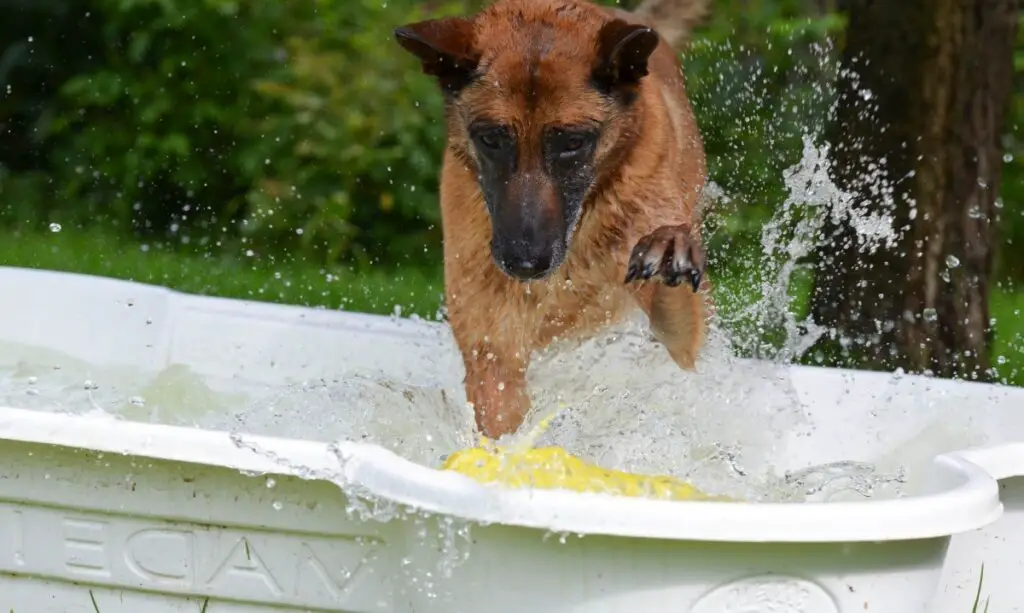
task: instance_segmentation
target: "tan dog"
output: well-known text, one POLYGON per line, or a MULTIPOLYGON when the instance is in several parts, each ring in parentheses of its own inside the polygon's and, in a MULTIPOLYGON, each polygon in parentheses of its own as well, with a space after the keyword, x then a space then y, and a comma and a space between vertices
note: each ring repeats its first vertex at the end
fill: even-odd
POLYGON ((531 354, 557 339, 584 336, 616 321, 636 307, 648 314, 652 330, 681 368, 691 369, 705 338, 708 303, 697 208, 706 172, 703 146, 687 95, 675 49, 704 10, 706 0, 649 0, 634 13, 606 9, 582 0, 499 0, 472 18, 444 18, 407 25, 394 31, 400 44, 420 60, 424 72, 436 78, 446 97, 447 144, 441 178, 446 304, 453 333, 465 361, 466 391, 482 433, 492 438, 516 431, 530 408, 524 382, 531 354))

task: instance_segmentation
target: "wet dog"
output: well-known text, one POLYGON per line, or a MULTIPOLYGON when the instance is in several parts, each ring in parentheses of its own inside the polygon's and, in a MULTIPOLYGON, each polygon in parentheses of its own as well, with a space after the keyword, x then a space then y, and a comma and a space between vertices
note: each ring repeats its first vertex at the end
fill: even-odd
POLYGON ((615 322, 637 307, 648 315, 652 331, 680 368, 691 369, 704 342, 709 305, 697 206, 707 174, 703 146, 687 95, 676 50, 704 11, 707 0, 648 0, 634 13, 600 7, 583 0, 499 0, 471 18, 440 18, 396 28, 397 42, 420 61, 423 72, 435 78, 446 99, 447 140, 440 185, 444 248, 445 299, 450 325, 465 363, 465 388, 481 433, 493 438, 516 431, 530 407, 525 378, 531 354, 558 339, 583 337, 615 322))

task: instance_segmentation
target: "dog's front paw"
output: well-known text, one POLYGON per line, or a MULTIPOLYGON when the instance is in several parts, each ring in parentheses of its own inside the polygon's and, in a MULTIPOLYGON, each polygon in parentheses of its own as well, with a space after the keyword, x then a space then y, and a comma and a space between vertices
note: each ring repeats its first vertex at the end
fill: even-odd
POLYGON ((664 226, 639 240, 631 253, 624 282, 628 284, 634 281, 660 278, 665 285, 675 287, 686 281, 692 286, 695 292, 699 289, 704 271, 705 260, 703 251, 698 241, 694 239, 690 226, 686 224, 675 226, 664 226))

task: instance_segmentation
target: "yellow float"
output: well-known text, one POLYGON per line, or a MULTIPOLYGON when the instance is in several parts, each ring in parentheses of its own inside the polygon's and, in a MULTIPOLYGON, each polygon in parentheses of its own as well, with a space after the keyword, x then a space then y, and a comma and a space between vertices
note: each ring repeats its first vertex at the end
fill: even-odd
POLYGON ((728 500, 724 498, 707 494, 687 483, 669 476, 649 476, 607 469, 590 464, 558 447, 533 448, 530 444, 550 423, 554 415, 544 420, 525 438, 526 442, 507 449, 500 448, 486 439, 477 447, 460 450, 450 455, 443 463, 442 469, 457 472, 480 482, 514 488, 556 489, 668 500, 728 500))

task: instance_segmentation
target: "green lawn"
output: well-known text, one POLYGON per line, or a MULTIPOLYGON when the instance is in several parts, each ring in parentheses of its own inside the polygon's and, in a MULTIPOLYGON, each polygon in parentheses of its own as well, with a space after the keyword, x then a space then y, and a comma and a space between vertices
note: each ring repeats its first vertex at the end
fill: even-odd
POLYGON ((1024 291, 1010 292, 997 290, 992 293, 990 305, 990 317, 996 320, 994 351, 996 368, 1000 376, 1010 383, 1024 387, 1024 291))
POLYGON ((442 283, 440 270, 409 269, 397 271, 375 270, 357 274, 342 268, 329 270, 301 261, 274 261, 247 256, 243 253, 200 254, 152 247, 103 231, 64 230, 59 232, 18 234, 0 245, 0 265, 37 268, 105 276, 164 286, 188 293, 386 314, 392 314, 397 304, 404 315, 414 314, 434 319, 441 303, 442 283))
MULTIPOLYGON (((278 262, 247 256, 243 253, 198 254, 151 248, 102 231, 63 230, 51 233, 15 234, 0 246, 0 265, 29 267, 99 275, 160 285, 191 293, 384 314, 391 314, 399 307, 403 315, 415 314, 433 320, 441 304, 442 282, 440 270, 409 267, 398 270, 374 269, 356 274, 346 269, 326 270, 301 260, 278 262)), ((995 361, 1001 378, 1016 385, 1024 384, 1024 292, 996 291, 992 294, 991 315, 996 321, 995 361)), ((720 311, 727 312, 738 305, 756 298, 757 288, 751 283, 718 275, 715 279, 717 304, 720 311)), ((793 286, 797 294, 806 293, 806 279, 797 279, 793 286)), ((798 305, 804 301, 797 295, 798 305)))

